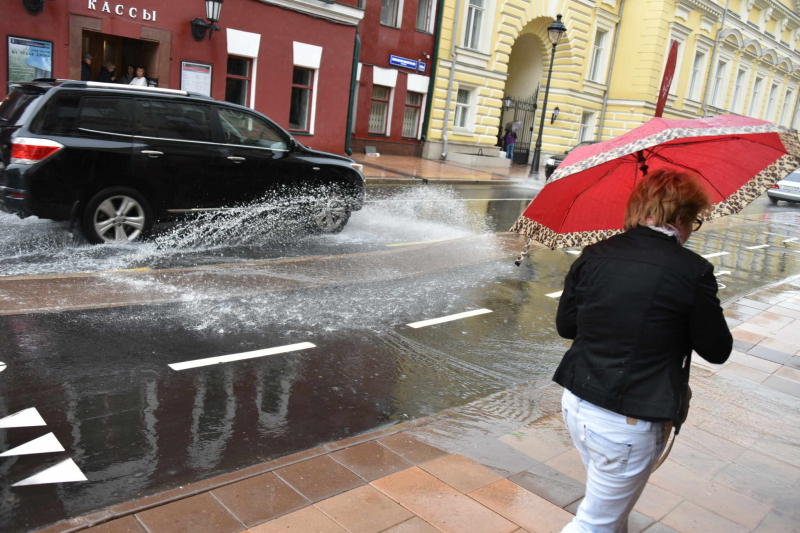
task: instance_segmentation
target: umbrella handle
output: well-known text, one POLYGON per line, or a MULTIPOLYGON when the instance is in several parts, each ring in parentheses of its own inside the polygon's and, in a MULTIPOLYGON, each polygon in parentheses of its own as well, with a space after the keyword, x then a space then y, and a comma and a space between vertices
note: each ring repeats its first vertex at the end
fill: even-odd
POLYGON ((518 268, 522 263, 529 254, 529 248, 531 239, 529 236, 526 241, 521 252, 518 256, 514 263, 518 268))

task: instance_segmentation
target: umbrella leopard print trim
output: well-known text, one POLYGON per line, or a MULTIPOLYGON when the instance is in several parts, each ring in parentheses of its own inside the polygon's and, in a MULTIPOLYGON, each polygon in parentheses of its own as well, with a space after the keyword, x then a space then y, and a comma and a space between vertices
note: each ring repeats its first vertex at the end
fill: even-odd
POLYGON ((795 146, 794 151, 783 136, 794 137, 795 144, 798 144, 797 137, 797 132, 772 124, 765 125, 709 128, 705 129, 695 128, 677 128, 667 129, 612 150, 594 156, 565 167, 558 167, 547 182, 553 182, 565 177, 622 157, 633 154, 639 151, 678 139, 686 139, 694 137, 709 137, 725 135, 769 133, 778 133, 789 153, 800 157, 800 146, 795 146))

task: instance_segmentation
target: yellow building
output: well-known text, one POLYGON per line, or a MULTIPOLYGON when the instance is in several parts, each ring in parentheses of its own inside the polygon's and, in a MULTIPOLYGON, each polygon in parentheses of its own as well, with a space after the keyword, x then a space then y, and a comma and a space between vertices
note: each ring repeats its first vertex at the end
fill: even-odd
POLYGON ((671 40, 679 43, 677 65, 664 117, 693 117, 731 113, 755 116, 798 129, 800 116, 800 0, 445 0, 431 113, 424 157, 509 166, 509 160, 499 156, 498 139, 506 125, 519 129, 516 162, 530 161, 539 125, 552 46, 547 37, 547 27, 559 13, 568 31, 557 45, 542 140, 542 163, 548 154, 562 153, 581 141, 614 137, 652 118, 671 40), (526 99, 537 103, 535 122, 526 107, 526 99), (511 107, 503 106, 504 97, 512 97, 511 107))

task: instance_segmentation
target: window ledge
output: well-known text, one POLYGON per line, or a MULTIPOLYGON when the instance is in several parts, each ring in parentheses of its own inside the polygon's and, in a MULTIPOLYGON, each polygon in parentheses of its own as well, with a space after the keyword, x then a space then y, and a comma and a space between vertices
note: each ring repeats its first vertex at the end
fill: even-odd
POLYGON ((287 130, 294 136, 313 136, 314 134, 307 131, 301 131, 287 130))
POLYGON ((400 30, 401 28, 401 26, 395 26, 387 24, 381 23, 380 22, 380 26, 384 28, 387 28, 396 30, 400 30))
POLYGON ((491 55, 479 50, 475 49, 461 47, 457 47, 457 54, 465 56, 487 61, 491 59, 491 55))
POLYGON ((475 133, 474 129, 461 128, 457 127, 453 127, 452 131, 454 134, 469 135, 475 135, 475 133))

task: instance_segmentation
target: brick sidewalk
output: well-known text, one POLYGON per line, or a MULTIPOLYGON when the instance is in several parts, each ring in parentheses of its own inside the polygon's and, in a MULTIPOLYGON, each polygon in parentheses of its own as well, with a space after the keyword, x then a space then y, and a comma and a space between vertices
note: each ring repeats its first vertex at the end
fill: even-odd
MULTIPOLYGON (((333 443, 51 526, 44 531, 84 531, 124 533, 201 532, 429 532, 479 533, 512 532, 557 532, 571 518, 583 494, 584 470, 559 417, 560 388, 549 382, 525 385, 430 417, 333 443)), ((653 475, 631 517, 629 532, 779 533, 800 532, 800 277, 756 292, 725 307, 736 341, 735 352, 724 366, 697 363, 692 375, 693 399, 689 418, 664 466, 653 475)))
POLYGON ((382 155, 378 157, 369 157, 362 154, 353 154, 353 159, 364 165, 364 173, 368 182, 384 182, 388 183, 404 181, 409 181, 413 182, 427 180, 438 182, 446 181, 459 183, 470 182, 486 182, 529 181, 533 183, 541 183, 541 181, 529 176, 530 167, 526 165, 513 165, 507 168, 468 166, 448 161, 423 159, 419 157, 391 155, 382 155))

